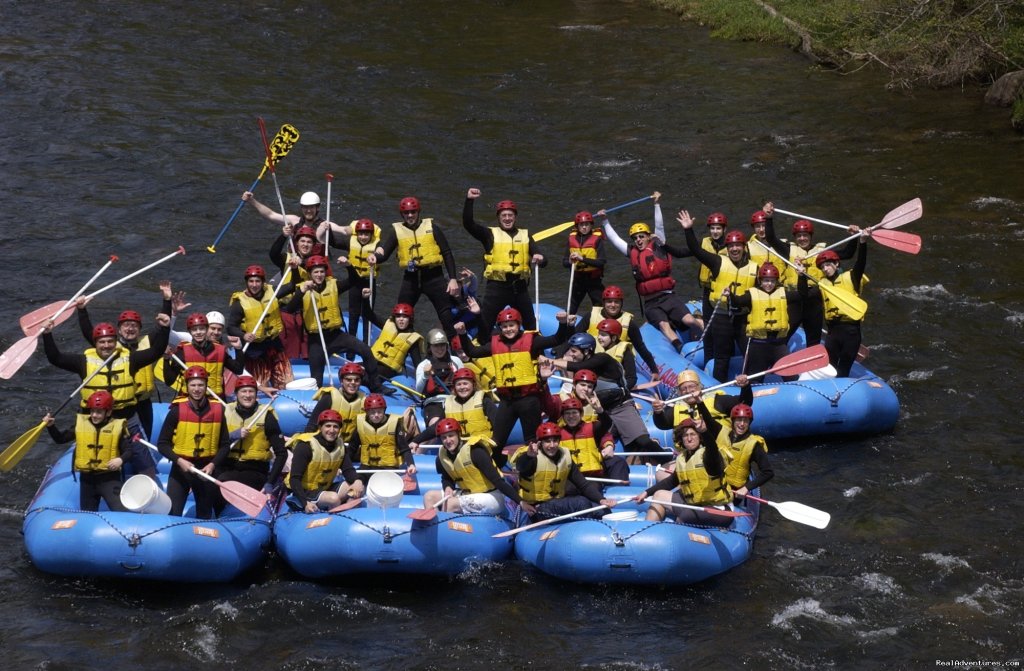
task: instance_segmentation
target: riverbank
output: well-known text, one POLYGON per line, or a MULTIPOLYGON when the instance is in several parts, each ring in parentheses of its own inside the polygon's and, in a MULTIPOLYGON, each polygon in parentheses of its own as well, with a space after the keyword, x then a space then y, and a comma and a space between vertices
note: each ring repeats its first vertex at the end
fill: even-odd
POLYGON ((654 5, 670 10, 687 20, 709 26, 714 37, 785 45, 798 50, 820 66, 851 73, 866 67, 886 71, 890 78, 888 86, 894 89, 925 87, 975 86, 981 89, 995 83, 985 101, 1014 108, 1011 119, 1015 128, 1024 131, 1024 30, 1024 7, 1016 0, 983 0, 971 4, 949 0, 836 0, 825 4, 817 0, 651 0, 654 5))

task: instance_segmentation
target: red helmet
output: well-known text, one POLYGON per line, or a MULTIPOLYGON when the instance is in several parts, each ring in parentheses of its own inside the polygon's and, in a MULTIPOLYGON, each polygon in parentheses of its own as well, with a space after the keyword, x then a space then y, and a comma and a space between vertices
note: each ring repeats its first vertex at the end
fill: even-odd
POLYGON ((294 239, 297 240, 302 237, 309 237, 313 238, 314 242, 316 241, 316 230, 310 226, 304 225, 296 230, 294 234, 294 239))
POLYGON ((124 322, 129 321, 133 321, 137 322, 141 325, 142 321, 142 317, 137 311, 131 310, 125 310, 119 315, 118 320, 118 325, 124 322))
POLYGON ((439 436, 439 437, 446 433, 457 432, 461 433, 461 426, 458 421, 452 418, 443 418, 436 423, 435 428, 435 435, 439 436))
POLYGON ((92 336, 94 342, 102 337, 116 337, 117 332, 114 326, 109 323, 104 322, 96 325, 93 329, 92 336))
POLYGON ((747 242, 746 237, 742 232, 737 230, 738 231, 731 231, 725 235, 725 244, 727 245, 736 243, 745 244, 747 242))
POLYGON ((777 280, 779 279, 779 270, 774 264, 769 261, 765 261, 758 269, 757 276, 759 279, 766 278, 773 278, 777 280))
POLYGON ((186 328, 190 329, 194 326, 208 326, 209 322, 207 316, 203 313, 196 312, 189 315, 186 321, 186 328))
POLYGON ((792 234, 795 235, 798 233, 806 233, 813 236, 814 230, 813 224, 805 219, 799 219, 792 225, 792 234))
POLYGON ((752 225, 764 223, 768 218, 766 213, 762 210, 758 210, 753 213, 750 218, 750 224, 752 225))
POLYGON ((419 212, 421 208, 418 199, 414 197, 406 197, 401 200, 399 206, 400 213, 413 212, 419 212))
POLYGON ((581 369, 576 372, 573 377, 573 384, 583 381, 592 383, 596 385, 597 381, 597 376, 592 370, 586 369, 581 369))
POLYGON ((588 223, 593 224, 594 222, 593 215, 588 211, 580 211, 575 215, 574 222, 578 225, 584 223, 588 223))
POLYGON ((624 293, 620 287, 612 285, 605 288, 602 294, 602 300, 616 299, 621 301, 624 297, 624 293))
POLYGON ((500 214, 501 211, 506 210, 511 210, 517 214, 517 207, 515 202, 511 200, 502 200, 497 203, 496 208, 496 214, 500 214))
POLYGON ((464 367, 455 371, 453 375, 453 382, 462 379, 466 379, 471 381, 476 382, 476 376, 473 370, 466 367, 464 367))
POLYGON ((567 410, 571 410, 573 409, 582 411, 583 405, 581 401, 577 397, 573 396, 562 401, 561 406, 561 413, 564 414, 567 410))
POLYGON ((356 233, 363 232, 373 232, 375 224, 371 219, 367 218, 360 218, 355 224, 354 229, 356 233))
POLYGON ((730 417, 733 419, 740 418, 746 418, 752 421, 753 419, 753 415, 752 408, 746 404, 740 403, 733 407, 730 413, 730 417))
POLYGON ((392 317, 403 316, 411 318, 414 316, 414 309, 410 304, 404 303, 398 303, 392 308, 392 317))
POLYGON ((387 403, 383 395, 376 393, 374 393, 367 396, 364 401, 363 408, 365 412, 372 409, 386 409, 387 403))
POLYGON ((536 438, 539 440, 552 437, 561 438, 561 430, 559 426, 551 422, 544 422, 536 429, 536 438))
POLYGON ((190 366, 185 372, 184 376, 186 381, 196 379, 208 380, 209 374, 207 370, 201 366, 190 366))
POLYGON ((719 212, 714 212, 708 216, 707 221, 707 226, 718 225, 725 227, 729 224, 726 217, 723 213, 719 212))
POLYGON ((840 259, 837 253, 831 250, 825 250, 817 255, 815 262, 816 265, 820 270, 826 262, 840 263, 840 259))
POLYGON ((325 256, 319 255, 312 255, 307 258, 304 265, 305 265, 306 270, 311 270, 316 267, 329 267, 329 261, 325 256))
POLYGON ((328 422, 334 422, 340 426, 344 423, 341 415, 336 410, 328 408, 320 413, 317 420, 318 427, 328 422))
POLYGON ((338 374, 340 379, 346 376, 358 376, 361 380, 365 374, 365 370, 363 366, 354 362, 347 362, 339 368, 338 374))
POLYGON ((100 409, 109 411, 113 409, 114 400, 112 394, 106 390, 99 390, 92 393, 88 398, 86 402, 86 407, 89 409, 100 409))
POLYGON ((623 329, 621 323, 615 319, 607 319, 607 318, 600 321, 597 325, 598 331, 606 332, 614 336, 621 337, 623 329))
POLYGON ((262 266, 254 264, 247 267, 245 271, 245 278, 247 279, 251 277, 258 277, 264 280, 266 279, 266 274, 262 266))
POLYGON ((520 312, 514 308, 506 308, 498 313, 496 320, 498 324, 511 321, 522 324, 522 317, 520 312))
POLYGON ((235 389, 239 389, 248 387, 255 388, 259 388, 256 380, 253 376, 249 375, 242 375, 237 378, 235 389))

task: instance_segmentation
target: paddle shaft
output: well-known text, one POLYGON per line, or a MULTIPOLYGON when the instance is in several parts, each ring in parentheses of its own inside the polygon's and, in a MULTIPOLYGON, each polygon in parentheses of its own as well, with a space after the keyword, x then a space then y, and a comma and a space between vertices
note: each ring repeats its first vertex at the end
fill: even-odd
MULTIPOLYGON (((567 229, 575 224, 575 220, 554 226, 539 232, 531 236, 533 240, 538 242, 561 232, 567 229)), ((605 213, 609 213, 621 210, 646 201, 653 199, 653 195, 649 195, 644 197, 605 209, 605 213)))
MULTIPOLYGON (((779 254, 776 250, 770 247, 759 240, 753 239, 756 243, 769 252, 769 256, 773 254, 797 272, 816 284, 822 292, 829 294, 831 298, 841 303, 845 304, 855 318, 862 319, 867 309, 867 303, 855 294, 830 284, 824 284, 806 272, 788 259, 779 254)), ((857 236, 862 235, 858 232, 857 236)))
MULTIPOLYGON (((177 355, 172 353, 171 358, 182 370, 184 372, 188 370, 189 366, 182 361, 177 355)), ((206 393, 213 397, 216 401, 225 406, 227 405, 227 402, 207 386, 206 393)), ((183 386, 187 391, 187 380, 185 380, 183 386)))
MULTIPOLYGON (((330 223, 331 192, 333 179, 333 175, 330 173, 325 173, 325 177, 327 184, 327 199, 325 220, 330 223)), ((325 237, 324 244, 325 257, 330 258, 330 241, 331 229, 329 224, 327 230, 325 237)))
MULTIPOLYGON (((281 279, 275 287, 275 289, 271 298, 264 307, 259 319, 253 328, 252 332, 254 336, 259 329, 268 314, 271 307, 276 301, 279 292, 281 288, 285 283, 283 275, 281 279)), ((251 344, 251 342, 246 342, 242 349, 243 355, 251 344)))
MULTIPOLYGON (((328 375, 328 384, 333 387, 333 375, 330 364, 330 357, 327 348, 320 317, 320 312, 319 303, 316 297, 316 293, 314 289, 310 287, 309 295, 313 304, 313 310, 317 327, 318 334, 320 342, 325 359, 325 365, 328 375)), ((318 380, 317 383, 322 385, 322 380, 318 380)))

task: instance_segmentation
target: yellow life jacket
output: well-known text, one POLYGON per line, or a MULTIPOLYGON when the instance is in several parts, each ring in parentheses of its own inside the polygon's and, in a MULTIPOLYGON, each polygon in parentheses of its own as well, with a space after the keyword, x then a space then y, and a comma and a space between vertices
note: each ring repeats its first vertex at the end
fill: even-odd
MULTIPOLYGON (((802 260, 809 255, 824 249, 827 246, 823 243, 818 243, 814 245, 808 250, 804 250, 794 243, 790 243, 790 249, 789 260, 794 263, 802 260)), ((799 276, 792 268, 785 264, 780 264, 786 267, 780 267, 780 283, 784 283, 786 287, 796 288, 799 276)), ((814 262, 814 256, 805 268, 806 273, 815 280, 819 281, 825 277, 823 273, 814 262)))
POLYGON ((101 357, 94 348, 87 349, 84 353, 86 360, 86 377, 90 376, 96 370, 102 368, 81 390, 81 397, 83 405, 94 392, 102 390, 108 391, 113 395, 115 411, 136 406, 136 381, 130 373, 130 351, 121 345, 116 344, 117 354, 106 367, 102 367, 106 357, 101 357))
MULTIPOLYGON (((581 420, 584 422, 594 422, 598 420, 598 414, 590 403, 583 400, 577 397, 583 405, 581 416, 581 420)), ((575 393, 571 392, 559 391, 558 396, 562 402, 566 401, 567 399, 575 397, 575 393)))
POLYGON ((360 461, 364 466, 381 467, 396 467, 402 464, 402 458, 398 451, 398 446, 395 433, 398 429, 402 419, 402 415, 390 414, 386 415, 386 421, 379 427, 375 427, 368 422, 364 413, 356 417, 356 431, 359 436, 360 444, 360 461))
POLYGON ((762 437, 749 433, 743 439, 734 442, 731 437, 731 432, 724 429, 718 433, 717 443, 726 465, 724 480, 734 489, 744 486, 750 477, 750 461, 756 447, 760 444, 767 453, 767 446, 762 437))
MULTIPOLYGON (((700 402, 706 407, 715 420, 725 424, 726 428, 731 427, 731 421, 728 414, 720 412, 715 405, 715 397, 726 393, 722 391, 716 391, 708 395, 703 396, 700 402)), ((698 419, 700 416, 696 408, 691 408, 686 402, 674 403, 673 422, 673 426, 677 425, 685 419, 698 419)))
POLYGON ((402 222, 396 222, 392 224, 396 235, 398 261, 403 270, 410 269, 410 261, 414 264, 412 269, 423 269, 442 266, 443 262, 442 253, 433 233, 432 219, 427 218, 422 220, 415 229, 411 229, 402 222))
MULTIPOLYGON (((596 338, 598 334, 598 324, 606 318, 603 313, 603 307, 593 307, 590 316, 588 328, 587 332, 596 338)), ((633 314, 628 312, 623 311, 616 320, 622 325, 622 333, 620 337, 620 342, 629 342, 628 331, 633 318, 633 314)))
MULTIPOLYGON (((711 286, 711 269, 704 264, 700 264, 698 278, 699 286, 703 289, 709 289, 711 286)), ((721 255, 725 254, 724 244, 721 249, 716 249, 710 236, 705 236, 701 242, 701 248, 708 252, 721 255)))
POLYGON ((747 244, 748 256, 759 268, 765 261, 773 260, 773 263, 777 267, 784 264, 776 257, 773 259, 774 254, 770 253, 756 241, 759 241, 767 246, 767 241, 762 240, 753 234, 747 244))
POLYGON ((754 262, 748 260, 743 266, 736 266, 727 255, 722 255, 722 260, 718 275, 711 280, 711 300, 719 300, 725 289, 729 288, 733 296, 742 295, 756 284, 757 266, 754 262))
POLYGON ((265 431, 266 427, 267 416, 274 413, 273 408, 261 414, 262 406, 257 403, 254 414, 244 419, 238 414, 237 401, 228 404, 225 409, 225 419, 229 432, 233 432, 244 426, 248 426, 248 435, 239 441, 230 450, 228 458, 239 461, 246 461, 267 462, 273 457, 271 445, 265 431), (250 425, 250 421, 255 414, 259 414, 259 418, 255 423, 250 425))
POLYGON ((770 337, 787 337, 789 328, 788 307, 785 288, 779 286, 770 294, 754 286, 748 290, 751 301, 751 309, 747 318, 746 333, 748 337, 763 339, 770 337))
MULTIPOLYGON (((134 376, 136 387, 136 400, 139 401, 151 398, 152 394, 155 390, 155 369, 156 363, 139 368, 134 376)), ((139 341, 137 350, 145 350, 150 348, 150 340, 148 334, 142 337, 139 341)))
POLYGON ((279 304, 275 297, 272 289, 264 285, 261 299, 257 300, 244 291, 234 292, 231 297, 231 303, 239 302, 243 311, 243 317, 240 329, 247 333, 253 332, 255 336, 255 342, 260 342, 277 337, 283 330, 283 323, 281 319, 279 304), (258 331, 253 331, 262 314, 265 307, 269 301, 271 306, 258 331))
MULTIPOLYGON (((598 258, 598 246, 604 234, 601 230, 594 230, 581 241, 578 233, 574 227, 569 236, 568 243, 568 251, 578 253, 583 259, 592 260, 598 258)), ((581 260, 574 263, 576 275, 596 277, 603 275, 604 268, 588 265, 581 260)))
POLYGON ((464 364, 464 366, 474 371, 477 378, 478 387, 481 389, 491 389, 496 386, 497 380, 494 370, 494 363, 492 357, 488 356, 474 359, 464 364))
POLYGON ((219 447, 221 423, 224 416, 224 406, 219 403, 210 403, 206 412, 201 417, 187 400, 176 405, 178 412, 178 422, 172 439, 173 451, 176 455, 189 459, 200 458, 211 458, 215 456, 219 447))
POLYGON ((626 341, 620 340, 609 348, 605 349, 599 344, 595 347, 595 352, 600 353, 602 352, 607 353, 614 358, 621 364, 627 352, 632 352, 633 348, 632 344, 626 341))
POLYGON ((314 312, 313 299, 315 294, 319 317, 319 325, 325 331, 339 328, 344 324, 338 302, 339 296, 337 279, 327 276, 322 292, 311 289, 302 295, 302 313, 305 330, 310 334, 317 334, 319 330, 317 320, 317 316, 314 312))
POLYGON ((573 460, 582 472, 586 473, 602 471, 603 463, 598 442, 600 437, 594 434, 595 424, 591 422, 585 422, 578 426, 577 431, 573 432, 566 426, 562 425, 562 438, 559 445, 569 451, 573 460))
POLYGON ((484 410, 485 391, 476 391, 464 401, 460 401, 453 393, 445 399, 444 404, 445 417, 453 419, 459 422, 461 434, 463 438, 473 435, 488 435, 492 433, 492 426, 484 410))
POLYGON ((354 221, 350 224, 352 228, 347 256, 349 265, 356 273, 360 278, 368 278, 370 274, 370 266, 366 259, 369 254, 374 252, 378 245, 381 237, 381 230, 375 223, 370 242, 365 245, 361 245, 358 240, 354 229, 356 221, 354 221))
POLYGON ((490 492, 495 489, 494 484, 487 480, 482 473, 472 462, 471 452, 474 445, 482 444, 490 451, 496 445, 494 441, 484 436, 474 436, 471 440, 463 439, 458 451, 453 455, 446 449, 442 447, 439 452, 439 461, 444 469, 460 490, 466 493, 475 494, 490 492))
POLYGON ((493 237, 493 245, 491 251, 484 254, 485 267, 484 278, 501 281, 528 278, 530 274, 529 233, 523 229, 517 229, 514 237, 499 227, 491 228, 493 237))
POLYGON ((360 391, 352 401, 348 400, 340 390, 334 387, 326 386, 319 389, 313 396, 313 400, 318 400, 325 395, 329 395, 331 402, 330 407, 341 415, 342 421, 339 440, 348 442, 356 432, 356 418, 363 413, 363 404, 367 394, 360 391))
POLYGON ((404 371, 406 358, 411 348, 423 339, 416 331, 399 332, 392 317, 388 318, 385 322, 376 341, 371 348, 374 358, 380 363, 386 365, 393 370, 399 372, 404 371))
MULTIPOLYGON (((563 447, 559 447, 559 457, 557 463, 547 456, 542 450, 538 450, 537 461, 537 469, 529 479, 520 475, 519 482, 519 491, 521 499, 530 503, 539 503, 556 498, 561 498, 565 496, 566 486, 573 462, 570 451, 563 447)), ((524 446, 515 453, 512 459, 513 463, 528 447, 524 446)))
POLYGON ((101 425, 96 425, 92 423, 88 414, 79 414, 76 419, 75 438, 74 469, 83 472, 108 472, 106 465, 111 460, 120 456, 120 445, 122 437, 126 435, 126 420, 110 418, 101 425))
POLYGON ((319 440, 320 436, 318 432, 307 436, 305 440, 309 444, 312 454, 311 459, 302 477, 302 488, 311 492, 320 492, 329 488, 333 482, 344 460, 345 452, 345 444, 339 439, 333 450, 328 450, 319 440))
POLYGON ((712 478, 705 469, 703 462, 705 447, 701 446, 692 453, 685 451, 676 458, 675 470, 679 483, 679 490, 685 502, 695 505, 718 505, 730 503, 733 498, 723 478, 712 478))
MULTIPOLYGON (((827 291, 820 291, 823 300, 825 317, 826 321, 860 322, 864 318, 858 319, 851 313, 845 303, 831 298, 827 291)), ((856 290, 853 283, 851 271, 844 271, 833 281, 823 277, 820 283, 825 286, 832 286, 843 289, 852 294, 859 296, 870 280, 866 274, 862 274, 860 285, 861 292, 856 290)))

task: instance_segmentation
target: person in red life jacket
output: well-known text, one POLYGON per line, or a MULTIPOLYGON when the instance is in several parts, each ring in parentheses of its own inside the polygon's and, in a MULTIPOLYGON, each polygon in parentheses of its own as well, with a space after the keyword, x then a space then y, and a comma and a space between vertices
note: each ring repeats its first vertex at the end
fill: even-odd
POLYGON ((482 194, 478 188, 470 188, 467 192, 463 213, 463 228, 483 245, 485 265, 483 274, 487 281, 482 301, 478 332, 483 339, 492 333, 497 315, 506 305, 517 309, 523 317, 523 328, 528 331, 536 331, 537 325, 530 297, 532 268, 546 266, 547 261, 536 242, 531 239, 528 230, 518 227, 518 213, 516 204, 510 200, 502 200, 496 205, 497 227, 483 226, 474 220, 474 202, 482 194))
POLYGON ((740 395, 729 395, 720 390, 707 395, 703 394, 703 387, 700 376, 695 370, 689 369, 679 372, 677 379, 678 402, 667 403, 662 400, 657 400, 652 403, 654 425, 660 429, 672 429, 685 419, 696 419, 698 415, 697 406, 704 405, 715 420, 728 420, 732 408, 739 404, 753 405, 753 392, 747 376, 742 374, 736 377, 736 384, 740 389, 740 395))
POLYGON ((611 284, 603 290, 601 306, 592 308, 591 312, 580 319, 577 323, 575 329, 576 333, 589 333, 596 338, 598 334, 598 324, 604 319, 614 319, 622 325, 621 341, 630 343, 647 367, 651 374, 650 379, 657 382, 660 378, 658 365, 649 349, 646 345, 640 331, 641 320, 636 319, 632 313, 623 310, 624 293, 620 287, 611 284))
POLYGON ((624 458, 614 453, 615 441, 608 431, 610 422, 583 421, 583 403, 577 398, 573 397, 562 401, 560 426, 562 430, 561 445, 569 450, 574 461, 579 467, 584 476, 617 480, 624 484, 629 484, 629 466, 624 458))
POLYGON ((415 307, 419 297, 425 294, 433 306, 444 331, 451 338, 455 336, 454 321, 451 309, 453 297, 458 296, 460 291, 455 261, 450 245, 440 227, 430 218, 421 218, 421 204, 415 197, 405 197, 400 202, 398 207, 403 220, 383 228, 380 243, 375 251, 367 257, 368 264, 373 265, 386 261, 397 249, 397 259, 403 273, 396 303, 405 304, 415 307))
MULTIPOLYGON (((853 314, 844 302, 823 291, 822 296, 827 332, 824 343, 829 355, 830 364, 836 368, 837 377, 848 377, 862 341, 861 323, 864 317, 853 314)), ((851 270, 843 272, 838 254, 830 250, 819 253, 815 260, 818 269, 822 271, 824 277, 819 281, 823 286, 834 287, 859 296, 870 279, 865 275, 868 233, 861 232, 856 259, 851 270)))
POLYGON ((318 429, 316 433, 296 437, 292 449, 292 461, 288 487, 292 492, 288 502, 290 507, 310 513, 328 510, 348 500, 361 497, 366 489, 352 464, 344 442, 340 437, 343 419, 336 411, 327 408, 317 416, 318 429), (332 484, 339 473, 345 480, 335 489, 332 484))
MULTIPOLYGON (((272 390, 284 388, 293 378, 290 361, 281 344, 280 335, 283 329, 280 306, 272 288, 266 283, 266 274, 262 266, 253 264, 245 269, 245 290, 232 293, 226 328, 228 335, 240 338, 243 344, 243 360, 245 367, 263 388, 272 390)), ((281 288, 281 292, 290 293, 292 289, 287 286, 281 288)))
POLYGON ((575 268, 571 292, 568 305, 570 314, 576 314, 584 297, 588 295, 594 308, 600 308, 604 289, 603 274, 607 260, 604 248, 604 233, 594 228, 594 216, 588 211, 579 211, 574 218, 574 228, 570 231, 562 264, 566 268, 575 268))
POLYGON ((306 270, 309 278, 300 284, 284 311, 300 314, 309 343, 308 347, 310 372, 318 387, 323 386, 324 371, 328 363, 326 356, 340 352, 355 353, 363 360, 367 375, 367 383, 373 391, 381 391, 380 376, 371 348, 353 335, 343 329, 340 286, 338 280, 329 274, 329 263, 327 257, 315 255, 306 259, 306 270))
MULTIPOLYGON (((562 429, 556 424, 547 421, 537 428, 534 439, 513 454, 512 461, 519 475, 519 495, 523 502, 523 509, 529 512, 527 504, 536 510, 531 515, 532 519, 544 519, 579 512, 598 504, 611 508, 616 505, 617 500, 604 498, 602 491, 595 483, 588 481, 572 458, 570 451, 562 445, 562 429), (570 483, 577 493, 573 493, 567 488, 570 483)), ((600 517, 603 512, 597 511, 590 517, 600 517)))
MULTIPOLYGON (((255 379, 248 375, 240 375, 237 382, 236 400, 225 407, 226 424, 231 442, 227 458, 217 473, 217 478, 223 481, 239 481, 254 489, 260 489, 269 494, 278 483, 288 455, 277 416, 273 409, 257 401, 257 385, 255 379)), ((218 513, 223 509, 225 502, 218 496, 218 513)))
POLYGON ((790 305, 799 302, 807 290, 807 278, 800 276, 796 289, 790 290, 780 285, 780 271, 771 261, 766 261, 758 268, 757 286, 751 288, 744 294, 729 296, 730 307, 748 311, 745 334, 749 340, 742 373, 752 375, 768 370, 780 359, 788 354, 789 324, 790 305))
POLYGON ((356 417, 356 429, 348 445, 348 450, 352 460, 361 463, 364 468, 377 469, 404 468, 407 475, 415 475, 416 468, 408 442, 404 415, 387 413, 387 402, 384 396, 377 394, 370 394, 364 401, 364 413, 356 417))
POLYGON ((131 444, 125 420, 112 418, 113 396, 105 390, 92 392, 85 404, 88 412, 78 414, 74 428, 62 432, 56 426, 54 416, 48 413, 44 418, 49 434, 58 445, 75 440, 73 467, 80 485, 79 508, 84 511, 98 511, 101 499, 113 512, 123 512, 127 510, 120 501, 123 474, 122 467, 131 455, 131 444))
MULTIPOLYGON (((451 388, 452 393, 445 396, 442 408, 445 417, 458 422, 464 437, 480 435, 489 437, 493 435, 493 427, 491 418, 496 415, 497 403, 491 393, 478 389, 475 373, 470 368, 464 367, 454 372, 451 388)), ((435 423, 427 426, 424 431, 410 439, 410 449, 417 451, 419 445, 436 438, 435 423)))
MULTIPOLYGON (((209 321, 205 314, 197 312, 189 315, 186 321, 186 327, 191 338, 191 342, 181 342, 173 353, 186 367, 199 366, 208 371, 208 388, 219 396, 224 396, 224 370, 229 370, 236 375, 241 375, 245 369, 242 360, 228 357, 226 346, 213 342, 209 335, 209 321)), ((179 399, 187 394, 183 383, 176 384, 179 374, 183 372, 180 365, 170 356, 163 360, 163 379, 167 385, 177 390, 179 399)))
MULTIPOLYGON (((381 237, 381 229, 370 218, 360 218, 345 228, 332 223, 329 235, 330 248, 341 251, 336 260, 339 265, 347 268, 347 277, 339 280, 339 293, 349 292, 349 307, 348 330, 353 336, 357 335, 360 321, 364 321, 364 335, 367 342, 369 331, 369 311, 371 307, 369 296, 364 296, 364 290, 368 290, 371 296, 376 290, 376 278, 371 275, 368 256, 376 250, 381 237), (371 276, 375 282, 371 286, 371 276)), ((324 223, 318 233, 319 240, 326 241, 324 223)))
POLYGON ((730 526, 732 518, 712 514, 705 511, 672 507, 666 512, 666 506, 658 505, 660 501, 689 505, 725 507, 731 503, 732 495, 725 481, 725 460, 720 450, 709 434, 703 420, 698 422, 687 417, 674 428, 674 439, 679 455, 675 462, 673 472, 633 498, 638 503, 643 503, 647 497, 654 496, 646 514, 647 521, 663 521, 667 514, 675 518, 676 523, 704 526, 730 526))
POLYGON ((545 336, 533 331, 522 331, 523 318, 516 308, 506 308, 497 315, 499 333, 491 336, 489 341, 477 346, 468 339, 465 343, 465 351, 475 359, 492 357, 498 396, 501 400, 492 419, 494 430, 493 437, 497 446, 494 458, 500 468, 508 461, 501 449, 506 443, 516 421, 520 422, 524 436, 532 435, 541 423, 542 384, 537 369, 537 359, 543 351, 563 343, 568 335, 567 315, 561 311, 555 316, 561 325, 555 335, 545 336))
MULTIPOLYGON (((505 502, 506 497, 522 505, 518 491, 501 475, 492 458, 493 441, 486 435, 474 435, 467 438, 462 435, 459 422, 450 418, 443 418, 436 423, 437 433, 442 445, 435 462, 437 473, 441 475, 442 490, 428 490, 423 497, 424 508, 433 508, 446 497, 441 509, 448 512, 505 516, 506 512, 505 502)), ((529 513, 534 512, 533 507, 528 504, 522 508, 529 513)))
POLYGON ((448 340, 443 331, 439 329, 431 329, 427 335, 427 357, 417 365, 415 372, 415 388, 423 397, 421 403, 424 419, 429 426, 445 415, 444 410, 444 401, 452 392, 455 372, 464 367, 462 361, 451 353, 448 340))
POLYGON ((192 473, 192 469, 200 469, 209 475, 227 459, 229 450, 229 433, 225 420, 224 405, 209 400, 207 383, 208 374, 205 368, 192 365, 184 374, 187 392, 186 398, 171 405, 163 424, 157 444, 160 453, 172 463, 167 486, 167 493, 171 501, 170 515, 182 517, 188 493, 192 491, 195 501, 195 517, 202 519, 213 518, 215 504, 219 495, 216 485, 192 473))
POLYGON ((750 433, 750 426, 754 418, 752 408, 746 404, 738 404, 730 410, 729 422, 712 418, 710 411, 705 407, 699 409, 710 441, 717 445, 725 463, 724 479, 734 498, 741 499, 751 490, 757 489, 772 479, 775 473, 768 457, 768 448, 763 437, 750 433), (751 478, 752 466, 756 466, 757 477, 751 478))
POLYGON ((423 337, 414 329, 414 311, 412 305, 405 303, 398 303, 392 309, 390 318, 384 319, 371 309, 370 314, 371 322, 381 330, 371 349, 372 357, 376 359, 380 375, 388 379, 405 373, 408 358, 414 370, 423 359, 424 353, 423 337))
POLYGON ((305 428, 305 432, 315 432, 318 426, 317 421, 323 411, 330 409, 338 413, 342 420, 341 440, 348 443, 355 431, 355 421, 357 416, 363 413, 363 403, 367 395, 359 389, 365 380, 366 372, 361 363, 347 362, 338 369, 339 388, 329 386, 321 387, 312 398, 317 401, 305 428))
POLYGON ((714 318, 709 320, 708 328, 711 336, 715 378, 723 382, 728 379, 729 360, 738 345, 741 352, 746 351, 746 309, 730 307, 729 297, 742 295, 755 285, 757 266, 749 257, 746 236, 740 231, 731 231, 725 235, 727 255, 709 252, 698 245, 693 229, 694 221, 686 210, 681 210, 677 218, 684 230, 687 245, 700 262, 709 269, 711 285, 710 301, 723 303, 714 308, 714 318))

